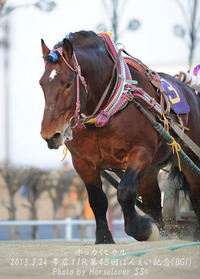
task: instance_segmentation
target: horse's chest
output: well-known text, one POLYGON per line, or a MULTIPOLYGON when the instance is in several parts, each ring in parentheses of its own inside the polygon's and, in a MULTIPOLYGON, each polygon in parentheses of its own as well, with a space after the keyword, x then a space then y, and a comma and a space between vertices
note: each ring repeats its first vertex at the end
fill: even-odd
POLYGON ((123 145, 119 144, 119 140, 117 142, 109 137, 97 136, 92 133, 88 133, 86 137, 81 137, 79 136, 78 140, 72 142, 74 143, 69 147, 73 157, 73 154, 77 156, 90 164, 92 164, 95 169, 116 168, 126 168, 127 158, 128 153, 126 149, 125 149, 123 145))
POLYGON ((126 169, 128 154, 128 152, 121 147, 122 148, 119 148, 114 145, 112 146, 102 147, 101 150, 101 155, 103 159, 102 161, 103 163, 103 167, 110 168, 108 167, 119 169, 126 169))

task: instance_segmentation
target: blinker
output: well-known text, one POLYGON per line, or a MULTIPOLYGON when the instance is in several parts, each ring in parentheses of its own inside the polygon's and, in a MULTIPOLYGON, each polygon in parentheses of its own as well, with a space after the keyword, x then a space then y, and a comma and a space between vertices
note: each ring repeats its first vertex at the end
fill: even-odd
POLYGON ((58 57, 57 53, 55 52, 51 52, 49 55, 50 58, 51 56, 53 63, 57 61, 58 57))

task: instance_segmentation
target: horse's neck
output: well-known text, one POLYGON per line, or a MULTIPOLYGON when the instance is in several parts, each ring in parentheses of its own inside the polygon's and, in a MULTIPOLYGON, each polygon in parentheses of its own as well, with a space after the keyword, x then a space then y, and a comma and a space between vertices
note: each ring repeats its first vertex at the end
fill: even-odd
MULTIPOLYGON (((112 74, 113 64, 113 63, 107 54, 99 58, 99 56, 92 54, 93 55, 88 54, 88 55, 80 58, 81 62, 81 67, 83 76, 85 77, 88 88, 87 100, 86 104, 85 109, 83 112, 87 114, 87 115, 93 113, 93 112, 96 107, 110 80, 112 74)), ((109 97, 110 92, 108 92, 108 94, 103 103, 102 106, 105 105, 106 102, 109 97)), ((112 85, 111 88, 112 90, 112 85)))

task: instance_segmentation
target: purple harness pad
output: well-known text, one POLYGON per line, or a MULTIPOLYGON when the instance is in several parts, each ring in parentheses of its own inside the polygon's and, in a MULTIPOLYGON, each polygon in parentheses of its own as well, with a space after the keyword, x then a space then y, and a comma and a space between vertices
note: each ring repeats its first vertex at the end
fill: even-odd
POLYGON ((160 78, 161 84, 164 90, 166 91, 166 95, 169 101, 172 105, 175 112, 175 113, 180 114, 185 114, 189 113, 190 109, 190 108, 183 95, 181 92, 174 84, 167 80, 163 78, 160 78))

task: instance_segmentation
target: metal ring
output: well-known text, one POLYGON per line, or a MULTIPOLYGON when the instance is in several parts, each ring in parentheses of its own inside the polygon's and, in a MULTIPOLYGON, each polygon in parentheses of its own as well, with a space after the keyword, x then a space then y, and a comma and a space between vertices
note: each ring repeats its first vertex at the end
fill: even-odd
POLYGON ((73 130, 74 127, 75 129, 78 124, 77 119, 75 116, 74 116, 73 115, 69 121, 69 124, 73 130))
POLYGON ((125 46, 121 43, 119 41, 116 45, 118 46, 116 47, 120 50, 125 50, 125 46), (117 47, 119 46, 121 46, 121 47, 117 47))

